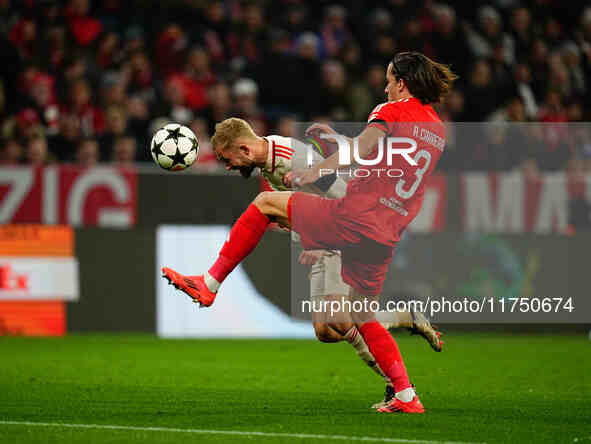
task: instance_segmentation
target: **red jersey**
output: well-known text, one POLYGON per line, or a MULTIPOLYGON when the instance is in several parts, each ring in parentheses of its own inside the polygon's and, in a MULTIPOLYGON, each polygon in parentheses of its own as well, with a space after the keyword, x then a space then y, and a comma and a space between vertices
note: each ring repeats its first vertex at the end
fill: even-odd
MULTIPOLYGON (((340 203, 338 215, 343 225, 356 232, 385 245, 393 245, 398 242, 403 231, 419 212, 424 196, 426 179, 433 171, 445 147, 445 127, 431 106, 422 104, 416 97, 379 104, 369 115, 368 126, 376 127, 384 131, 383 159, 375 166, 364 166, 356 171, 356 178, 349 182, 346 195, 340 203), (387 137, 408 138, 416 142, 416 149, 405 156, 399 154, 387 155, 387 137)), ((407 148, 411 146, 409 142, 401 144, 393 144, 392 148, 407 148)), ((366 159, 376 159, 378 146, 366 159)))

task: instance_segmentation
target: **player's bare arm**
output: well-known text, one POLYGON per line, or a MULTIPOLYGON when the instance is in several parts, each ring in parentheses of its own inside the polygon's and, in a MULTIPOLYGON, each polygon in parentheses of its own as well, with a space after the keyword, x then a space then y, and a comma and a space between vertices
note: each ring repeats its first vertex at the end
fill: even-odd
MULTIPOLYGON (((302 186, 314 183, 322 176, 323 171, 335 171, 342 167, 339 163, 339 152, 335 153, 310 168, 306 170, 294 171, 286 178, 286 182, 291 186, 302 186)), ((369 126, 362 131, 358 137, 358 149, 359 157, 366 158, 373 150, 376 146, 380 137, 384 136, 385 132, 378 128, 369 126)), ((313 128, 317 130, 326 127, 333 131, 327 134, 336 134, 334 131, 325 125, 312 126, 309 130, 313 128)), ((353 143, 347 143, 351 152, 350 158, 354 159, 353 150, 353 143)), ((351 139, 347 138, 347 142, 351 142, 351 139)), ((348 164, 347 168, 351 167, 348 164)))

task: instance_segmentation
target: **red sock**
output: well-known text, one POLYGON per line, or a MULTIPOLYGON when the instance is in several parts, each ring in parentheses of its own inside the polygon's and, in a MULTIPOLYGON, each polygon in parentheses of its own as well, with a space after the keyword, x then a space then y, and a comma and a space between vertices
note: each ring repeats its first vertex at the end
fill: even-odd
POLYGON ((208 272, 214 278, 220 283, 224 280, 231 271, 256 247, 263 235, 270 221, 268 217, 262 213, 255 205, 251 204, 235 223, 231 230, 229 238, 225 243, 220 252, 217 260, 208 272))
POLYGON ((406 369, 396 341, 384 327, 378 321, 374 320, 362 325, 359 330, 363 337, 371 353, 374 357, 381 370, 389 377, 393 384, 395 391, 398 392, 407 388, 411 387, 406 369))

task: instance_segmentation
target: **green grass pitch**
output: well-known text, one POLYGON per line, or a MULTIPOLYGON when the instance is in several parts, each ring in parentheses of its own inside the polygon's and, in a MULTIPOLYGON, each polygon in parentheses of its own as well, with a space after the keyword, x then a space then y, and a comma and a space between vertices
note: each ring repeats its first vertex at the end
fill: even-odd
POLYGON ((58 339, 22 338, 0 338, 0 443, 259 443, 346 442, 357 436, 357 442, 441 442, 591 443, 591 342, 583 335, 445 334, 446 350, 435 354, 422 339, 402 333, 396 334, 410 373, 428 413, 424 415, 377 414, 368 407, 382 396, 383 382, 361 363, 347 344, 325 344, 304 340, 162 340, 146 335, 75 335, 58 339), (138 428, 101 428, 59 427, 53 423, 123 426, 138 428))

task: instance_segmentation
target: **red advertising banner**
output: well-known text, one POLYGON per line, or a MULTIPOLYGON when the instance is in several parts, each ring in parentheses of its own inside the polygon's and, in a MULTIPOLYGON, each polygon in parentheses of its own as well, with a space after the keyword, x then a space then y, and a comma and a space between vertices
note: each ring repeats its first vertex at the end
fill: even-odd
POLYGON ((26 223, 65 224, 75 226, 95 226, 129 228, 137 223, 137 176, 135 170, 110 167, 102 167, 83 169, 71 166, 52 166, 47 168, 12 167, 0 168, 0 223, 26 223))
POLYGON ((588 216, 586 222, 577 216, 579 207, 583 208, 591 203, 591 176, 569 175, 564 172, 548 173, 532 177, 528 177, 518 171, 503 173, 465 173, 460 178, 461 217, 463 230, 472 232, 537 233, 555 233, 570 234, 578 223, 588 223, 588 216))

